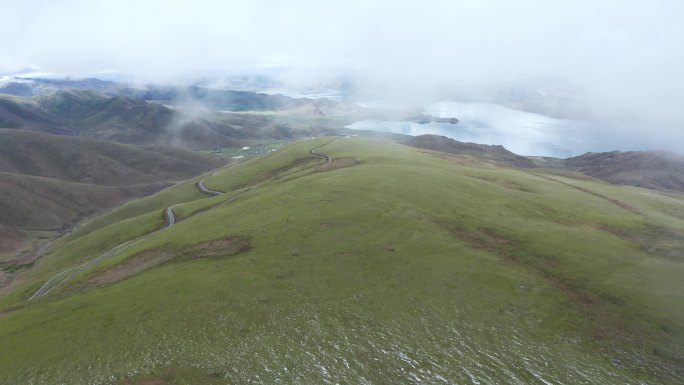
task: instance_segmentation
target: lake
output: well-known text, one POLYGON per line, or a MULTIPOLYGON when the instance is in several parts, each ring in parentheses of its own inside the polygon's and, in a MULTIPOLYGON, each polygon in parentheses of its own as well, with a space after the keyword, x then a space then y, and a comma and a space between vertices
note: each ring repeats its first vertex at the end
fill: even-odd
MULTIPOLYGON (((442 118, 456 117, 461 121, 457 124, 431 122, 424 124, 408 121, 389 121, 367 120, 356 122, 346 127, 353 129, 378 131, 410 135, 414 136, 426 134, 443 135, 460 141, 494 145, 502 145, 511 151, 521 155, 536 156, 571 157, 591 151, 604 151, 636 149, 638 145, 620 138, 607 138, 605 133, 610 131, 590 122, 575 120, 561 119, 509 108, 491 103, 483 103, 448 101, 430 103, 424 107, 425 113, 442 118)), ((370 106, 379 104, 370 102, 370 106)))

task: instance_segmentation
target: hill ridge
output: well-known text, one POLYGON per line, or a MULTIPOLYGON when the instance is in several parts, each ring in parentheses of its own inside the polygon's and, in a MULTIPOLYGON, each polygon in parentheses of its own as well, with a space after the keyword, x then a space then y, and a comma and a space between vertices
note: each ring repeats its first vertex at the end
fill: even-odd
POLYGON ((491 383, 532 382, 540 374, 548 382, 572 383, 586 378, 599 383, 676 383, 680 373, 677 358, 681 351, 684 289, 679 279, 683 266, 674 256, 684 240, 676 230, 684 228, 684 217, 676 212, 684 197, 600 183, 590 179, 570 179, 543 169, 519 169, 476 157, 437 157, 425 151, 386 141, 357 138, 338 139, 319 150, 314 150, 331 139, 320 138, 294 143, 278 151, 200 176, 107 213, 56 242, 50 253, 24 272, 11 293, 0 299, 0 309, 13 309, 0 316, 0 339, 17 354, 0 356, 1 379, 36 378, 32 369, 13 364, 30 355, 53 379, 92 382, 114 375, 117 381, 139 383, 168 379, 192 383, 210 382, 213 372, 240 384, 256 378, 269 382, 286 381, 295 370, 301 382, 316 382, 324 377, 319 370, 310 370, 312 360, 350 382, 400 380, 410 373, 427 383, 443 378, 466 383, 469 378, 491 383), (115 246, 164 227, 162 212, 170 206, 179 221, 127 249, 97 261, 42 297, 26 302, 51 276, 104 255, 115 246), (65 335, 77 335, 70 351, 25 348, 47 340, 57 347, 65 335), (334 162, 353 158, 348 167, 320 167, 326 154, 334 162), (198 191, 198 180, 223 195, 211 196, 198 191), (634 207, 641 214, 605 203, 608 198, 634 207), (163 358, 148 364, 142 357, 162 351, 163 358), (106 354, 106 367, 87 358, 106 354), (89 372, 79 370, 74 361, 91 363, 89 372), (664 239, 648 229, 666 229, 664 239), (289 371, 264 369, 285 365, 289 371), (90 343, 105 336, 107 344, 90 343), (532 174, 550 174, 553 181, 532 174))

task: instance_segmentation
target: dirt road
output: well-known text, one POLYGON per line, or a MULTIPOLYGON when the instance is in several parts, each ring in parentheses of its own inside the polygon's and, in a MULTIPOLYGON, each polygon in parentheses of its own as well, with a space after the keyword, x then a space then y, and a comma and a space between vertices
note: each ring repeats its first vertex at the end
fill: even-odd
POLYGON ((218 191, 207 188, 204 183, 204 180, 200 180, 196 185, 199 191, 205 194, 216 196, 217 195, 221 195, 224 193, 219 191, 218 191))
POLYGON ((327 154, 316 151, 318 149, 330 144, 336 140, 338 139, 334 137, 334 139, 322 145, 315 147, 309 151, 311 152, 309 153, 319 156, 324 157, 326 160, 326 165, 332 162, 333 158, 327 154))

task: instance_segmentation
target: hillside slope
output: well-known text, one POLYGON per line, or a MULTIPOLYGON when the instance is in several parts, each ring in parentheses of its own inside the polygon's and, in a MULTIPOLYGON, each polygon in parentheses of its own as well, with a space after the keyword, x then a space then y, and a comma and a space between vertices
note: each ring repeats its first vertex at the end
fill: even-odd
POLYGON ((111 97, 104 94, 88 90, 71 90, 67 91, 60 91, 48 96, 41 96, 36 99, 41 108, 64 119, 83 136, 103 136, 107 134, 107 129, 115 128, 126 131, 115 133, 121 136, 132 136, 128 141, 134 143, 146 140, 145 136, 159 134, 174 118, 173 111, 155 103, 149 103, 140 99, 120 97, 111 97), (135 137, 136 133, 139 137, 135 137))
POLYGON ((57 179, 22 175, 0 172, 0 186, 3 193, 0 197, 0 225, 27 230, 61 230, 75 223, 84 217, 102 209, 116 206, 133 197, 138 197, 151 194, 169 185, 164 183, 151 183, 143 185, 119 186, 106 186, 69 182, 57 179))
POLYGON ((30 261, 37 256, 36 250, 56 234, 71 227, 78 221, 99 211, 116 206, 132 198, 151 194, 177 181, 189 178, 220 166, 222 162, 210 157, 180 149, 157 146, 145 148, 64 135, 53 135, 17 129, 0 129, 0 183, 2 190, 0 201, 0 264, 10 260, 30 261))
POLYGON ((144 148, 77 137, 43 134, 29 131, 0 129, 0 171, 27 175, 49 177, 67 181, 112 186, 126 186, 186 179, 222 165, 222 162, 207 156, 179 149, 158 146, 144 148))
POLYGON ((537 383, 676 384, 681 379, 684 348, 684 262, 677 250, 684 248, 684 197, 548 174, 541 170, 504 167, 469 156, 448 155, 377 140, 324 138, 295 143, 281 150, 178 185, 108 213, 55 243, 47 255, 23 273, 0 296, 0 383, 26 382, 139 384, 160 383, 537 383), (60 279, 45 296, 28 300, 44 283, 64 270, 103 256, 110 256, 60 279), (176 214, 177 224, 167 228, 161 213, 168 207, 176 214), (209 189, 226 192, 215 196, 200 193, 194 184, 201 179, 209 189))
MULTIPOLYGON (((311 120, 310 116, 298 110, 294 110, 295 120, 291 120, 291 113, 285 113, 285 119, 270 115, 271 111, 263 113, 236 113, 229 111, 218 111, 207 109, 205 103, 214 108, 213 102, 204 100, 186 101, 189 105, 180 106, 173 109, 135 96, 135 91, 128 96, 110 95, 90 90, 67 89, 44 95, 28 98, 0 94, 0 128, 22 129, 55 134, 77 136, 136 145, 160 145, 196 149, 223 147, 241 147, 249 143, 309 136, 313 133, 321 131, 325 118, 320 118, 313 127, 302 127, 291 125, 291 121, 297 123, 311 120)), ((321 102, 307 100, 292 104, 292 108, 316 104, 318 110, 339 115, 349 111, 328 100, 321 102)), ((267 98, 262 107, 278 108, 291 105, 273 96, 257 94, 256 99, 267 98)), ((249 107, 252 93, 238 93, 235 103, 244 98, 249 107)), ((332 122, 341 127, 335 119, 331 117, 332 122)), ((231 107, 240 110, 236 104, 231 107)), ((346 118, 339 123, 350 121, 346 118)))
POLYGON ((602 153, 589 153, 576 157, 564 160, 566 167, 577 170, 587 175, 607 181, 611 183, 629 185, 658 190, 671 190, 684 192, 684 156, 679 154, 661 151, 632 151, 626 152, 615 151, 602 153))
POLYGON ((76 132, 67 126, 67 120, 43 110, 32 99, 8 96, 0 94, 0 128, 25 129, 30 129, 48 133, 72 135, 76 132))
POLYGON ((413 137, 403 142, 405 144, 413 147, 438 151, 448 153, 455 154, 476 156, 512 165, 518 167, 535 167, 534 163, 527 158, 513 153, 507 150, 503 146, 497 145, 487 145, 472 143, 466 143, 442 136, 426 134, 413 137))
POLYGON ((98 139, 123 143, 149 145, 153 144, 170 145, 189 148, 230 147, 239 146, 248 136, 227 126, 197 117, 184 115, 159 104, 132 97, 110 96, 90 90, 67 90, 44 96, 39 96, 36 100, 42 109, 67 121, 70 128, 76 131, 77 135, 98 139))

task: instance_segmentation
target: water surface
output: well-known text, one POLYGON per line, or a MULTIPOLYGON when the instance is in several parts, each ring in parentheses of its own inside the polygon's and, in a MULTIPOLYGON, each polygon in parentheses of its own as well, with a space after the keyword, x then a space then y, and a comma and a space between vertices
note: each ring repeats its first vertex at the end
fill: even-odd
POLYGON ((389 121, 367 120, 357 122, 347 127, 353 129, 370 130, 416 136, 426 134, 443 135, 460 141, 494 145, 501 145, 518 154, 532 156, 570 157, 593 151, 604 151, 638 149, 639 145, 624 138, 608 137, 605 133, 609 131, 595 123, 577 120, 561 119, 534 113, 513 109, 490 103, 443 101, 425 105, 425 113, 442 118, 456 117, 461 121, 457 124, 432 122, 425 124, 408 121, 389 121))

